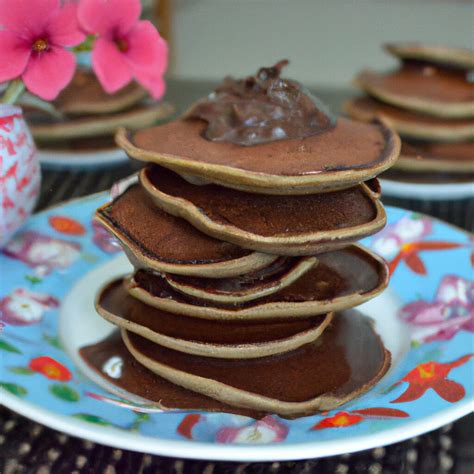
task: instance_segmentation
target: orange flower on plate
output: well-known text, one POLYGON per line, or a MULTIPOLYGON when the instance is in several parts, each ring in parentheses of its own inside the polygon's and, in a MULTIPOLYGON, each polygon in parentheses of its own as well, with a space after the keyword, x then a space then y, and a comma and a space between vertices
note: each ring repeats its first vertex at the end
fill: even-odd
POLYGON ((330 417, 326 418, 322 420, 311 428, 311 430, 316 430, 328 428, 334 428, 345 427, 357 424, 364 420, 364 416, 356 414, 352 414, 346 411, 341 411, 330 417))
POLYGON ((434 390, 440 397, 449 402, 453 403, 462 399, 465 394, 465 389, 460 383, 447 379, 447 377, 452 369, 466 363, 474 354, 469 354, 449 363, 443 363, 432 361, 420 364, 406 375, 398 384, 402 382, 408 382, 408 387, 399 397, 390 403, 400 403, 413 401, 421 397, 430 388, 434 390))
POLYGON ((48 220, 51 226, 58 232, 69 235, 84 235, 86 231, 83 225, 76 220, 68 217, 62 216, 50 216, 48 220))
POLYGON ((68 381, 72 379, 71 373, 68 368, 61 364, 55 360, 47 356, 43 356, 32 359, 29 364, 29 368, 33 371, 40 373, 49 379, 53 380, 64 381, 68 381))

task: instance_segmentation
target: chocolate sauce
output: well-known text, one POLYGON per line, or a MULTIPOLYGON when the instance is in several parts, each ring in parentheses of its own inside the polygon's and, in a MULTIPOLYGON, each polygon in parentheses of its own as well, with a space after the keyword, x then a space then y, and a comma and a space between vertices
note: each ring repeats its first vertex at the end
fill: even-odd
POLYGON ((355 247, 350 247, 318 255, 319 263, 292 284, 275 294, 264 297, 252 302, 232 304, 225 304, 203 300, 179 293, 170 286, 163 277, 141 269, 135 273, 134 278, 137 285, 153 295, 199 306, 209 306, 233 309, 240 309, 273 302, 289 302, 322 301, 355 294, 363 294, 374 290, 388 280, 387 271, 385 266, 355 247))
POLYGON ((127 350, 121 338, 119 331, 115 331, 108 337, 98 343, 82 348, 80 354, 84 361, 101 376, 109 382, 120 388, 149 401, 159 403, 162 408, 188 410, 203 410, 211 412, 222 412, 233 413, 256 418, 261 418, 263 414, 250 410, 230 407, 218 401, 187 390, 168 381, 154 374, 137 362, 127 350), (118 357, 122 362, 121 374, 119 378, 113 378, 103 371, 104 364, 113 357, 118 357))
MULTIPOLYGON (((135 348, 147 356, 179 370, 219 381, 228 385, 284 401, 304 401, 327 393, 341 399, 351 396, 356 396, 374 384, 388 369, 390 354, 384 348, 379 336, 375 333, 370 320, 355 311, 351 310, 337 314, 333 321, 316 343, 309 344, 287 354, 251 360, 225 360, 191 356, 161 347, 140 337, 129 333, 130 340, 135 348)), ((80 354, 89 365, 112 383, 132 393, 170 408, 199 409, 237 413, 244 413, 240 408, 228 407, 218 402, 181 388, 164 380, 143 367, 129 355, 119 337, 115 334, 101 342, 81 349, 80 354), (114 356, 118 356, 124 361, 119 378, 112 378, 102 371, 105 362, 114 356)))
POLYGON ((320 101, 314 97, 297 82, 280 77, 282 68, 289 63, 283 59, 272 67, 263 67, 253 76, 237 80, 228 76, 208 97, 197 102, 187 113, 187 119, 201 119, 209 123, 202 135, 209 140, 219 142, 226 142, 244 146, 251 146, 280 140, 301 139, 322 133, 334 127, 337 120, 320 101))

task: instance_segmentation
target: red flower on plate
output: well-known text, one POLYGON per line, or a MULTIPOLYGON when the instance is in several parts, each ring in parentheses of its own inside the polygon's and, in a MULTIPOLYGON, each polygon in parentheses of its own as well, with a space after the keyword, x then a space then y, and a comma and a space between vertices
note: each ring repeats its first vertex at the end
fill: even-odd
POLYGON ((49 379, 54 380, 63 381, 69 381, 72 377, 71 373, 68 368, 61 364, 55 360, 47 356, 43 356, 32 359, 29 364, 29 368, 34 371, 40 373, 49 379))
POLYGON ((352 414, 346 411, 341 411, 330 417, 325 418, 311 428, 311 430, 316 430, 328 428, 335 428, 351 426, 360 423, 365 417, 357 414, 352 414))
POLYGON ((404 411, 396 409, 380 407, 370 407, 372 408, 356 409, 351 412, 341 411, 330 417, 323 419, 309 429, 312 430, 316 430, 328 428, 337 428, 351 426, 359 423, 367 418, 375 418, 379 419, 386 418, 404 418, 409 417, 409 414, 404 411))
POLYGON ((62 216, 50 216, 48 220, 52 228, 59 232, 63 234, 72 235, 84 235, 86 231, 83 225, 78 221, 68 217, 62 216))
POLYGON ((449 363, 443 363, 432 361, 420 364, 396 384, 403 382, 408 382, 408 388, 396 399, 390 403, 400 403, 413 401, 421 397, 427 390, 431 388, 443 399, 451 403, 457 402, 463 398, 465 394, 465 390, 463 386, 457 382, 447 379, 447 377, 452 369, 462 365, 469 361, 474 354, 469 354, 449 363))
POLYGON ((455 249, 463 246, 463 244, 453 242, 439 241, 420 241, 418 242, 410 242, 402 245, 397 255, 388 263, 390 274, 392 276, 399 264, 404 261, 410 270, 419 275, 426 275, 427 271, 423 261, 418 253, 428 251, 439 251, 455 249))

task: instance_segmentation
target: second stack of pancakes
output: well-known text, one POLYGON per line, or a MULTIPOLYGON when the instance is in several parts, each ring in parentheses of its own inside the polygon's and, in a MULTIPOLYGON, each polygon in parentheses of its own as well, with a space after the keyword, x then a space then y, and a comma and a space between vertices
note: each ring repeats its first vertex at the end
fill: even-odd
POLYGON ((120 241, 136 272, 109 284, 97 296, 97 309, 101 316, 119 327, 128 353, 139 366, 134 382, 115 380, 118 385, 168 408, 191 408, 243 413, 276 413, 288 418, 331 409, 366 391, 387 372, 391 359, 371 321, 352 308, 378 295, 388 284, 388 272, 384 260, 355 242, 382 229, 386 220, 375 175, 391 166, 398 156, 400 145, 397 135, 382 123, 365 124, 334 117, 296 82, 280 78, 281 63, 243 80, 226 79, 209 97, 195 104, 186 115, 175 122, 130 134, 123 130, 118 134, 118 142, 131 157, 148 163, 139 176, 139 182, 97 211, 96 218, 120 241), (146 374, 147 385, 170 383, 177 391, 140 390, 140 374, 146 374))
POLYGON ((417 43, 393 43, 385 45, 386 51, 400 60, 401 64, 398 69, 386 72, 377 72, 368 69, 360 73, 355 80, 356 84, 366 95, 349 101, 345 104, 345 109, 349 116, 355 119, 371 121, 375 116, 381 116, 392 124, 403 139, 401 155, 394 169, 383 177, 419 182, 473 181, 474 175, 474 87, 471 76, 474 69, 474 52, 465 49, 417 43))

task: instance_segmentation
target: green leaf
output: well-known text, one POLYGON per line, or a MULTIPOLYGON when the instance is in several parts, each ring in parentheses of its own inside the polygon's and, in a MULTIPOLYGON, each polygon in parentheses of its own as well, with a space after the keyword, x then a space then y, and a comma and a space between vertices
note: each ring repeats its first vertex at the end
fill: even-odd
POLYGON ((23 387, 19 385, 10 383, 2 382, 0 382, 0 387, 4 389, 17 396, 22 397, 26 395, 27 394, 27 390, 23 387))
POLYGON ((30 275, 25 275, 25 279, 31 283, 33 284, 37 284, 42 282, 42 279, 36 276, 30 275))
POLYGON ((381 392, 382 395, 385 395, 391 392, 401 384, 398 382, 390 386, 386 389, 381 392))
POLYGON ((77 391, 65 384, 53 384, 49 386, 49 391, 55 396, 59 398, 64 401, 71 402, 77 402, 80 398, 79 394, 77 391))
POLYGON ((130 428, 131 431, 138 431, 140 427, 141 424, 150 420, 150 415, 147 413, 137 413, 135 419, 130 428))
POLYGON ((4 351, 13 353, 22 354, 22 353, 19 349, 2 339, 0 339, 0 350, 4 350, 4 351))
POLYGON ((81 255, 82 259, 89 263, 96 263, 99 259, 100 258, 96 255, 87 253, 82 253, 81 255))
POLYGON ((51 336, 45 333, 43 333, 43 340, 54 347, 55 347, 58 349, 63 350, 63 348, 59 339, 57 336, 51 336))
POLYGON ((87 422, 96 424, 104 426, 112 426, 112 423, 111 423, 103 418, 95 415, 84 413, 78 413, 72 415, 73 417, 87 422))
POLYGON ((23 375, 31 375, 35 373, 35 372, 28 367, 9 367, 9 369, 8 370, 13 373, 23 375))

